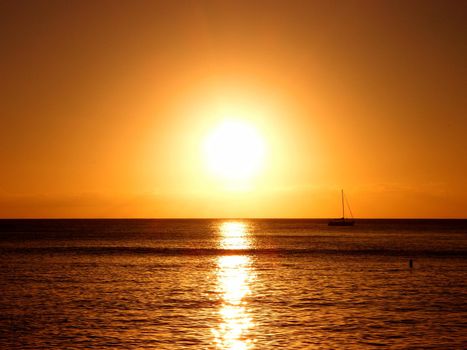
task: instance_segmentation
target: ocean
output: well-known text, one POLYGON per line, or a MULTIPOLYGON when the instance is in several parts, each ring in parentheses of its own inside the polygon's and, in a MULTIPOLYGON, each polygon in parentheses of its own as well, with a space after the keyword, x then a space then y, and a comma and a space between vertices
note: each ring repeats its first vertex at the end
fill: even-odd
POLYGON ((467 220, 357 220, 354 227, 328 227, 326 220, 219 219, 207 220, 100 219, 96 220, 0 220, 0 349, 363 349, 381 348, 402 349, 467 349, 467 220))

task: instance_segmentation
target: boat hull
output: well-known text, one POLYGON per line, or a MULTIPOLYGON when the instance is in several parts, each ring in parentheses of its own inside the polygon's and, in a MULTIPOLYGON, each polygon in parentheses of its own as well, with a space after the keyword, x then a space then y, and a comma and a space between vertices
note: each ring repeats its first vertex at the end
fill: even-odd
POLYGON ((337 220, 332 220, 328 222, 328 226, 353 226, 355 222, 354 220, 336 219, 337 220))

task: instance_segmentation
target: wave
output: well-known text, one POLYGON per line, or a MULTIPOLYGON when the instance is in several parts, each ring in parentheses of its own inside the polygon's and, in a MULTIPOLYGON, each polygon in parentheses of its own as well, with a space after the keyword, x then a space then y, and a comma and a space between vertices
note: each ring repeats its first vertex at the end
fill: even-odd
POLYGON ((292 249, 285 248, 237 249, 207 248, 171 248, 149 247, 137 247, 89 246, 83 247, 4 247, 0 248, 0 254, 62 254, 85 255, 151 255, 182 256, 204 256, 245 255, 252 255, 256 256, 265 255, 296 255, 294 256, 329 255, 360 256, 370 255, 381 256, 408 256, 413 257, 417 256, 438 257, 458 257, 467 258, 467 251, 463 250, 444 250, 422 249, 390 249, 378 248, 356 249, 328 249, 314 248, 292 249))

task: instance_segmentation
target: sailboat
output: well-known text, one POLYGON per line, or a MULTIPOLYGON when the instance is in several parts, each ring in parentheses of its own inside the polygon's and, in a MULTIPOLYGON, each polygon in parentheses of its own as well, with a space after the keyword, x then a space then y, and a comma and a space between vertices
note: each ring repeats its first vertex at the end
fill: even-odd
MULTIPOLYGON (((342 213, 342 218, 329 220, 328 225, 331 226, 353 226, 355 222, 353 219, 346 219, 345 216, 344 196, 344 193, 342 189, 341 191, 342 213)), ((352 217, 352 213, 349 205, 349 210, 352 217)))

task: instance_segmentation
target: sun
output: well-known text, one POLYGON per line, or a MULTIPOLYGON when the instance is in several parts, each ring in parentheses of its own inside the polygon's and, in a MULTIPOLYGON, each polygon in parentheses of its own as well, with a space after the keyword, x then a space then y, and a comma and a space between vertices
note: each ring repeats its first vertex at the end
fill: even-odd
POLYGON ((242 120, 229 119, 221 122, 208 134, 203 144, 203 149, 204 159, 210 172, 221 179, 233 181, 244 181, 249 180, 258 175, 263 166, 265 153, 265 143, 263 138, 253 124, 242 120))

